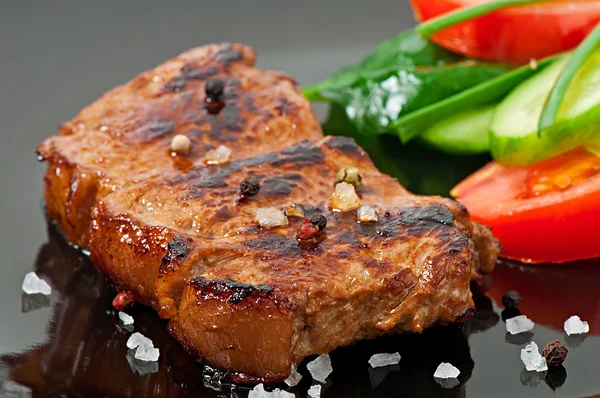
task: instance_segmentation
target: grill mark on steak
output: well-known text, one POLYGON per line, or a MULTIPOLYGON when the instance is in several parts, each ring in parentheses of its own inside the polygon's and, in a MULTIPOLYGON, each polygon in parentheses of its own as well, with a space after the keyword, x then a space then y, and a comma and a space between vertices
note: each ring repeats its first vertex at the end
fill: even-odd
POLYGON ((260 194, 262 195, 273 196, 278 195, 282 196, 290 194, 292 191, 292 189, 295 185, 284 180, 284 179, 273 177, 273 178, 265 178, 261 184, 261 189, 260 194))
POLYGON ((447 225, 452 225, 454 221, 454 214, 446 208, 438 206, 427 206, 425 207, 418 207, 404 210, 400 213, 401 217, 401 222, 406 225, 414 226, 420 228, 430 228, 432 223, 447 225))
POLYGON ((158 138, 164 137, 172 131, 175 125, 172 121, 159 118, 152 118, 148 123, 143 126, 138 130, 136 138, 138 142, 144 143, 152 141, 158 138))
POLYGON ((326 145, 330 148, 335 149, 335 148, 339 149, 348 154, 357 156, 363 154, 363 150, 356 144, 355 140, 349 137, 340 136, 336 136, 329 140, 326 145))
POLYGON ((270 164, 274 166, 282 166, 289 163, 293 163, 299 167, 303 167, 318 163, 324 159, 324 155, 320 148, 309 142, 305 142, 297 145, 284 150, 280 153, 285 156, 283 156, 271 161, 270 164))
POLYGON ((241 60, 243 56, 241 52, 233 48, 231 44, 227 43, 220 46, 219 52, 216 57, 219 62, 225 66, 229 66, 232 62, 241 60))
MULTIPOLYGON (((186 244, 184 238, 180 236, 175 236, 173 240, 167 243, 168 250, 162 260, 162 264, 165 265, 171 264, 174 261, 183 259, 189 254, 190 250, 186 244)), ((188 240, 191 241, 191 239, 188 240)))
POLYGON ((266 293, 271 293, 272 289, 270 286, 262 284, 256 285, 252 285, 231 280, 208 280, 202 277, 196 276, 190 280, 190 285, 201 294, 205 297, 209 295, 213 295, 218 297, 227 296, 230 303, 237 304, 255 292, 266 293))

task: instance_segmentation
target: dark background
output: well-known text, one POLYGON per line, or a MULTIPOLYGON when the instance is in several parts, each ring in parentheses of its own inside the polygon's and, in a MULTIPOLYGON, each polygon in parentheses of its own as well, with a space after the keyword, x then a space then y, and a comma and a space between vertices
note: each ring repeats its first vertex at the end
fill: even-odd
MULTIPOLYGON (((71 118, 84 106, 112 87, 191 47, 215 41, 240 41, 257 48, 259 67, 285 71, 306 85, 329 76, 342 64, 359 59, 381 40, 393 37, 402 29, 412 25, 412 12, 405 0, 337 1, 314 0, 292 1, 261 0, 245 1, 224 0, 220 1, 91 1, 71 0, 67 1, 2 1, 0 8, 0 128, 3 140, 0 145, 1 177, 1 224, 0 331, 0 353, 13 352, 43 341, 50 307, 22 315, 20 289, 23 277, 32 267, 38 247, 47 240, 41 202, 43 165, 36 163, 35 148, 44 137, 55 134, 60 123, 71 118)), ((589 336, 583 347, 570 355, 567 383, 554 394, 545 384, 535 389, 522 385, 518 378, 522 367, 517 348, 504 343, 505 326, 501 323, 487 332, 475 335, 469 340, 475 367, 466 389, 469 397, 512 397, 590 396, 600 392, 599 370, 600 338, 589 336)), ((562 334, 541 326, 535 326, 536 341, 540 344, 554 338, 562 338, 562 334)))

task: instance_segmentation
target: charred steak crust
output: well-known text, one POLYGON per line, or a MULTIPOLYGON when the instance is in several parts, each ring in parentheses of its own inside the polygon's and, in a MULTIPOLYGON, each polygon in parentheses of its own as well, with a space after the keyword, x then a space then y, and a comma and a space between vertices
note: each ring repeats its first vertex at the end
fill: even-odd
POLYGON ((154 307, 162 318, 170 319, 169 330, 191 354, 233 374, 237 380, 281 381, 288 376, 291 364, 298 364, 306 357, 387 333, 418 332, 434 324, 461 321, 475 313, 468 283, 493 269, 500 246, 487 228, 472 222, 463 206, 448 198, 414 196, 406 191, 394 179, 379 172, 362 149, 349 137, 326 137, 293 79, 278 72, 256 70, 254 50, 239 44, 222 43, 192 49, 106 93, 38 147, 39 156, 48 162, 44 194, 49 217, 58 224, 70 241, 89 249, 94 266, 118 289, 130 290, 138 302, 154 307), (361 171, 362 185, 358 190, 361 204, 378 206, 379 222, 357 223, 356 211, 342 213, 329 211, 329 202, 338 170, 352 166, 361 171), (257 209, 266 207, 285 208, 293 204, 302 205, 306 218, 322 214, 328 223, 313 240, 298 241, 295 236, 304 219, 290 216, 288 226, 260 229, 255 218, 257 209), (218 165, 206 164, 205 155, 222 144, 231 150, 230 160, 218 165), (192 141, 189 154, 170 154, 170 141, 180 133, 192 141), (241 195, 240 186, 248 177, 261 186, 250 195, 241 195))

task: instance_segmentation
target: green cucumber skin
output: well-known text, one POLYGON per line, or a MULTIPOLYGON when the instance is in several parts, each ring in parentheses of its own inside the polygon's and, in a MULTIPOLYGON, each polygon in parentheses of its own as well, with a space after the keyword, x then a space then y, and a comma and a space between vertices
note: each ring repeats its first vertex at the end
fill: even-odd
POLYGON ((425 145, 449 154, 456 155, 475 155, 485 153, 489 151, 489 129, 495 106, 495 104, 485 106, 476 108, 461 112, 435 123, 430 127, 419 137, 425 145))
POLYGON ((591 140, 598 134, 600 123, 600 104, 595 107, 571 120, 559 122, 542 132, 541 137, 535 132, 523 137, 500 137, 494 134, 492 129, 490 136, 490 145, 492 157, 497 161, 505 165, 520 166, 529 164, 553 157, 576 148, 591 140))
POLYGON ((512 91, 497 107, 492 118, 490 129, 490 147, 493 158, 502 164, 518 166, 537 162, 560 154, 598 139, 600 132, 600 70, 600 50, 596 50, 589 58, 574 78, 566 94, 554 124, 538 133, 537 127, 542 110, 553 86, 568 59, 564 58, 523 82, 512 91))

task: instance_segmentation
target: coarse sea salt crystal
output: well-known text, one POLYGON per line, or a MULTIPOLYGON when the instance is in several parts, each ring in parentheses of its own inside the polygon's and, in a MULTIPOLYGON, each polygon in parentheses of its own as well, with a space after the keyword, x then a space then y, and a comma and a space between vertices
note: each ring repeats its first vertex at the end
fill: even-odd
POLYGON ((580 334, 587 334, 589 331, 589 325, 587 321, 582 321, 578 315, 572 316, 564 322, 564 330, 568 336, 580 334))
POLYGON ((520 357, 523 362, 525 366, 527 371, 531 371, 542 372, 548 369, 547 365, 546 360, 539 352, 539 348, 535 342, 532 342, 525 347, 525 348, 521 350, 521 354, 520 357))
POLYGON ((293 394, 279 389, 275 389, 270 392, 265 390, 262 383, 255 386, 248 394, 248 398, 293 398, 296 396, 293 394))
POLYGON ((209 150, 205 155, 204 161, 209 165, 217 165, 226 163, 230 160, 230 156, 233 151, 228 147, 221 144, 218 148, 209 150))
POLYGON ((136 332, 131 335, 126 344, 129 349, 133 349, 139 346, 140 345, 144 345, 148 347, 154 347, 153 343, 150 339, 138 332, 136 332))
POLYGON ((379 220, 378 211, 378 207, 371 205, 363 205, 358 208, 357 213, 357 217, 359 222, 363 223, 372 222, 376 222, 379 220))
POLYGON ((39 294, 50 295, 52 290, 48 283, 42 279, 39 278, 36 273, 32 271, 26 274, 22 286, 22 290, 27 294, 39 294))
POLYGON ((325 383, 328 376, 332 373, 333 369, 331 364, 331 360, 328 354, 323 354, 307 364, 307 368, 314 380, 325 383))
POLYGON ((312 398, 320 398, 322 389, 321 385, 312 385, 308 390, 308 396, 312 398))
POLYGON ((127 314, 121 311, 118 314, 119 318, 124 325, 130 325, 134 323, 134 318, 127 314))
POLYGON ((356 193, 354 186, 346 182, 340 182, 335 185, 335 190, 331 197, 330 206, 333 211, 341 212, 345 212, 359 208, 359 201, 360 199, 356 193))
POLYGON ((293 204, 291 205, 290 205, 286 208, 285 213, 287 217, 293 217, 304 218, 305 216, 305 209, 303 205, 299 204, 293 204))
POLYGON ((134 358, 143 361, 154 362, 158 360, 160 354, 159 349, 149 346, 143 344, 139 344, 135 352, 134 358))
POLYGON ((437 368, 434 374, 434 378, 446 379, 453 378, 457 378, 460 374, 460 370, 453 366, 452 364, 448 363, 442 362, 437 368))
POLYGON ((302 376, 297 370, 296 366, 293 363, 291 366, 291 371, 289 376, 284 381, 287 385, 291 387, 295 386, 301 381, 302 377, 302 376))
POLYGON ((394 353, 384 353, 374 354, 368 361, 370 365, 374 368, 388 366, 398 364, 401 358, 400 354, 398 352, 394 353))
POLYGON ((258 208, 256 214, 256 218, 258 222, 261 227, 268 228, 288 225, 288 220, 284 212, 278 209, 273 207, 267 208, 258 208))
POLYGON ((531 320, 524 315, 520 315, 506 320, 506 328, 509 333, 513 335, 526 332, 532 330, 535 325, 531 320))

